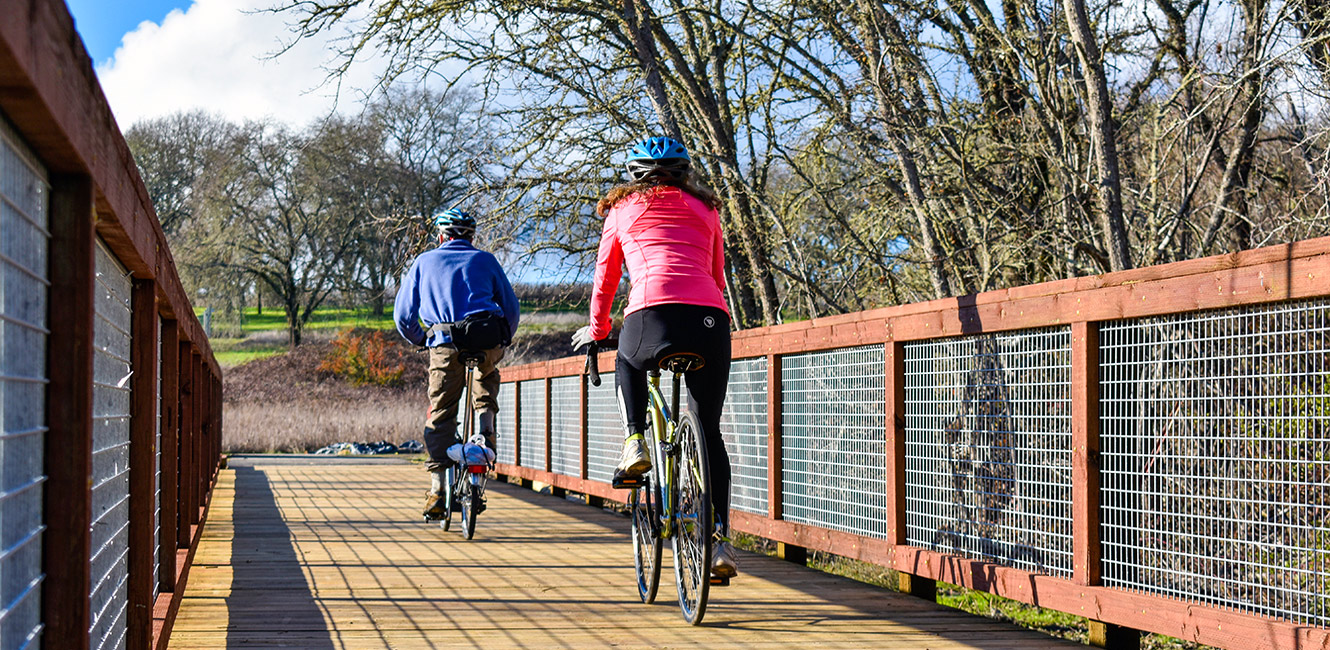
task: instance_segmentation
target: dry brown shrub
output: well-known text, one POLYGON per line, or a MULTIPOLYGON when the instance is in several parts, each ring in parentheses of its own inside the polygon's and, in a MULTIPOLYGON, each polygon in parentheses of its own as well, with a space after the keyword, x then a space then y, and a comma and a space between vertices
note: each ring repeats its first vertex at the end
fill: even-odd
POLYGON ((227 404, 223 429, 223 446, 226 452, 238 453, 309 452, 334 442, 387 440, 396 444, 412 439, 420 439, 425 417, 425 399, 403 399, 392 401, 372 400, 334 401, 322 400, 299 403, 249 403, 227 404))

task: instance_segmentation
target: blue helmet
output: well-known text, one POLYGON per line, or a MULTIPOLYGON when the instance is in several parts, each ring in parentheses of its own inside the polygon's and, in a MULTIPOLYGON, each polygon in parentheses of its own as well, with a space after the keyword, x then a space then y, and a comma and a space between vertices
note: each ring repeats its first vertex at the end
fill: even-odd
POLYGON ((470 214, 463 210, 456 208, 452 208, 436 213, 433 218, 436 229, 451 238, 460 239, 472 239, 476 229, 477 222, 470 214))
POLYGON ((684 146, 674 139, 667 137, 653 137, 638 142, 630 151, 626 165, 629 176, 635 181, 656 177, 665 180, 679 181, 683 179, 690 166, 690 158, 684 146))

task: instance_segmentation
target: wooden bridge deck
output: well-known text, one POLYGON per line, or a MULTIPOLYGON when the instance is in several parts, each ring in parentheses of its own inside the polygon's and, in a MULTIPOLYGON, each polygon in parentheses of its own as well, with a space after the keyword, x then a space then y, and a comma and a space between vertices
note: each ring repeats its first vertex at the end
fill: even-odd
MULTIPOLYGON (((305 464, 260 459, 238 462, 222 473, 169 648, 280 647, 362 650, 482 646, 535 648, 735 646, 879 648, 1064 648, 1080 646, 771 558, 741 553, 741 576, 732 586, 714 591, 704 626, 693 628, 681 622, 670 581, 664 582, 658 605, 641 605, 634 590, 627 518, 508 485, 494 485, 473 541, 420 522, 418 512, 426 481, 419 465, 339 460, 305 464)), ((665 579, 671 577, 667 550, 665 579)))

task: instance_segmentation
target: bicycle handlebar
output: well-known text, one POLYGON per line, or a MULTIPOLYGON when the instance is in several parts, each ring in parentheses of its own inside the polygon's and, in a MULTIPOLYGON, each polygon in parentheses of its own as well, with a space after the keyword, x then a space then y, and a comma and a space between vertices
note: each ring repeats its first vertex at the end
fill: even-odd
POLYGON ((601 386, 601 381, 598 363, 597 354, 601 351, 615 349, 618 342, 616 338, 608 337, 599 341, 593 341, 587 347, 587 356, 586 367, 590 377, 591 384, 596 387, 601 386))

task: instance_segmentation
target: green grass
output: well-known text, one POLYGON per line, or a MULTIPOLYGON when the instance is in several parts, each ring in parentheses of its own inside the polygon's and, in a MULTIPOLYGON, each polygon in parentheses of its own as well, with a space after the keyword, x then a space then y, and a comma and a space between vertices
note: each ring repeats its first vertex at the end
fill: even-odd
MULTIPOLYGON (((395 327, 391 313, 391 308, 387 309, 382 317, 374 316, 368 309, 321 308, 316 310, 304 327, 307 330, 340 329, 350 327, 360 327, 372 329, 391 329, 395 327)), ((240 329, 245 333, 278 330, 285 330, 287 326, 285 314, 279 309, 268 308, 260 315, 255 307, 249 307, 243 310, 243 322, 240 329)), ((202 320, 204 310, 196 306, 195 313, 202 320)), ((214 318, 219 318, 218 313, 214 311, 214 318)))

